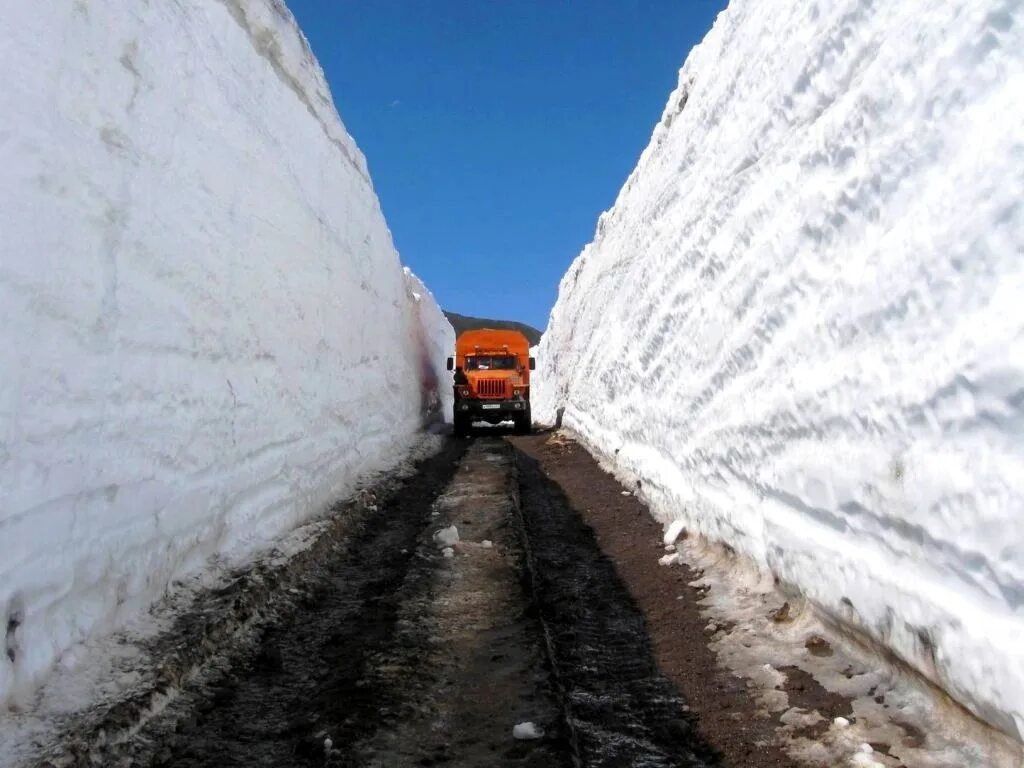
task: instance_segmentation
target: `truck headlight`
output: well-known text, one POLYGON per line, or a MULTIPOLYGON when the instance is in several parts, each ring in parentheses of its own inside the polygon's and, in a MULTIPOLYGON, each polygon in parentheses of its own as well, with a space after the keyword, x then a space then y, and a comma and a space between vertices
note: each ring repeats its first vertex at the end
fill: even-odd
POLYGON ((470 394, 470 389, 467 387, 460 387, 459 389, 459 393, 461 397, 468 397, 470 394))
POLYGON ((517 389, 513 390, 513 396, 515 397, 519 397, 521 394, 521 390, 517 389))

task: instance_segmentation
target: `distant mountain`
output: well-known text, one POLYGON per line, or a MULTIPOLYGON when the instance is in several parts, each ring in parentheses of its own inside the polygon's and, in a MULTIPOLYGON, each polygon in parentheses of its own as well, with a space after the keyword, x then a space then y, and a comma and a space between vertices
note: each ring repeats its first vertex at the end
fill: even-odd
POLYGON ((539 343, 542 332, 533 327, 520 322, 471 317, 448 311, 443 312, 453 327, 457 335, 465 331, 485 328, 507 330, 516 330, 522 332, 528 340, 531 347, 539 343))

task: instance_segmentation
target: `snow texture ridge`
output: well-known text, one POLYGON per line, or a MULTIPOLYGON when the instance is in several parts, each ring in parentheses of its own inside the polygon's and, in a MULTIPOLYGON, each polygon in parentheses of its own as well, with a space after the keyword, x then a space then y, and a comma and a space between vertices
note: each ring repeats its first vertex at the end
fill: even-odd
POLYGON ((803 3, 780 0, 734 0, 688 59, 646 150, 611 210, 600 216, 595 237, 566 273, 539 352, 534 413, 548 422, 562 405, 567 423, 629 479, 638 480, 658 517, 728 543, 805 594, 827 617, 878 640, 981 717, 1019 739, 1024 735, 1024 268, 1024 7, 1015 0, 843 0, 803 3))
POLYGON ((0 707, 24 700, 75 644, 121 625, 160 595, 173 580, 198 569, 211 557, 242 559, 351 489, 358 475, 396 463, 425 419, 451 407, 438 365, 455 336, 430 294, 399 262, 361 154, 339 119, 321 70, 287 8, 278 0, 188 0, 179 3, 43 2, 11 5, 0 33, 0 56, 6 75, 0 94, 0 470, 0 707))

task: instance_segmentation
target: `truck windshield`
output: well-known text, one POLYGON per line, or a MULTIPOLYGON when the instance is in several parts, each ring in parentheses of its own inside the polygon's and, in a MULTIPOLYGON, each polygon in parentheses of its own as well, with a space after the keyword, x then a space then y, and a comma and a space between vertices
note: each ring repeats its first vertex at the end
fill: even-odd
POLYGON ((517 358, 513 356, 470 356, 466 358, 466 370, 515 370, 517 358))

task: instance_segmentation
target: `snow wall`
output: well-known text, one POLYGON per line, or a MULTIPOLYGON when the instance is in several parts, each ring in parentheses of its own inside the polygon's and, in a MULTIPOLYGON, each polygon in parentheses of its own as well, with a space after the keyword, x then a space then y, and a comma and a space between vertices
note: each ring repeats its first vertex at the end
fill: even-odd
POLYGON ((422 387, 440 378, 455 335, 428 291, 401 267, 360 153, 341 123, 319 67, 287 9, 278 0, 191 0, 179 3, 47 0, 10 6, 0 33, 0 168, 0 644, 0 707, 28 696, 61 654, 85 637, 111 630, 160 596, 172 579, 200 568, 211 557, 241 559, 351 489, 358 475, 395 464, 427 416, 446 405, 422 387))
POLYGON ((684 64, 660 123, 612 209, 600 217, 595 237, 566 273, 540 351, 534 413, 547 422, 564 405, 566 421, 627 479, 637 479, 659 519, 682 518, 694 531, 737 548, 807 596, 824 614, 881 642, 984 719, 1020 739, 1024 731, 1024 100, 1024 5, 1016 0, 840 0, 806 3, 783 0, 734 0, 684 64))

